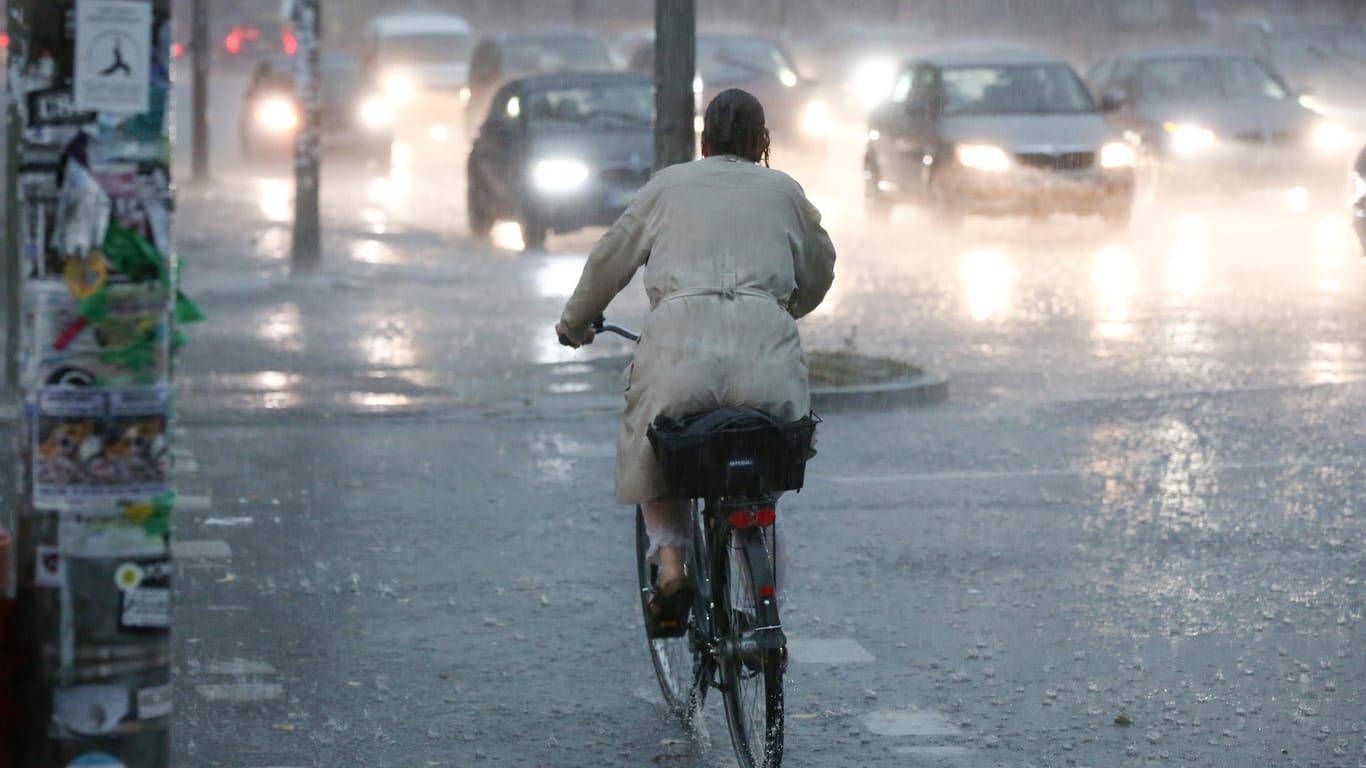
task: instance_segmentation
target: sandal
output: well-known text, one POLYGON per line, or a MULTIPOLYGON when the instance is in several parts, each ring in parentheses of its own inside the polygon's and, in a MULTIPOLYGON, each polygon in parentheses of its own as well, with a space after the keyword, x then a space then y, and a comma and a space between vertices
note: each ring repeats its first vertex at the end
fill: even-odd
POLYGON ((648 626, 647 631, 650 637, 657 638, 682 636, 686 633, 688 616, 694 601, 695 589, 690 579, 682 578, 657 588, 654 592, 647 605, 648 626))

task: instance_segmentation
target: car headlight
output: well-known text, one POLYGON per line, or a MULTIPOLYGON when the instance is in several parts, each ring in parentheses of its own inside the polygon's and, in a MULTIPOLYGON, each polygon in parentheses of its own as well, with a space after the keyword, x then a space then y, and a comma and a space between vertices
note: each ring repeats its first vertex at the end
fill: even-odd
POLYGON ((965 144, 957 147, 956 154, 958 161, 966 167, 984 171, 1004 171, 1010 168, 1010 158, 1003 149, 997 146, 981 144, 965 144))
POLYGON ((296 129, 299 123, 299 116, 295 107, 289 100, 281 97, 273 97, 262 101, 255 107, 254 116, 257 124, 270 131, 282 132, 296 129))
POLYGON ((1312 139, 1315 148, 1324 153, 1335 154, 1346 150, 1350 143, 1350 138, 1347 130, 1341 124, 1330 121, 1320 122, 1314 129, 1312 139))
POLYGON ((384 82, 384 89, 387 96, 395 103, 403 103, 412 99, 416 91, 416 86, 412 78, 405 74, 396 72, 388 75, 384 82))
POLYGON ((859 104, 867 108, 876 107, 889 97, 895 80, 896 66, 894 62, 887 60, 871 60, 860 63, 853 72, 849 86, 859 104))
POLYGON ((537 162, 532 168, 532 180, 535 187, 542 192, 551 193, 563 193, 575 191, 583 187, 591 173, 587 165, 580 161, 567 159, 549 159, 537 162))
POLYGON ((394 109, 388 100, 377 96, 371 96, 364 99, 360 105, 359 116, 362 123, 366 128, 377 129, 386 127, 394 121, 394 109))
POLYGON ((1359 173, 1353 172, 1351 182, 1351 200, 1353 203, 1366 199, 1366 179, 1359 173))
POLYGON ((1115 169, 1132 167, 1136 159, 1136 152, 1132 146, 1124 142, 1112 142, 1102 146, 1100 154, 1100 163, 1102 168, 1115 169))
POLYGON ((801 127, 804 133, 812 137, 824 137, 832 131, 834 124, 833 118, 829 109, 825 102, 820 100, 813 100, 807 104, 803 111, 801 127))
POLYGON ((1211 148, 1215 143, 1215 134, 1210 130, 1195 124, 1175 122, 1167 122, 1162 126, 1170 138, 1170 146, 1176 153, 1186 155, 1197 154, 1211 148))

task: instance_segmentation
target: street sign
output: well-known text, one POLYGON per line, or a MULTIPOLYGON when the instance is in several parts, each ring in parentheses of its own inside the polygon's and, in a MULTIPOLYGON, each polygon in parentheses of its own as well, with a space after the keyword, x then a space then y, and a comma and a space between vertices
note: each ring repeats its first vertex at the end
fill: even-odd
POLYGON ((149 109, 152 12, 151 3, 125 0, 78 0, 77 7, 74 96, 76 110, 136 115, 149 109))

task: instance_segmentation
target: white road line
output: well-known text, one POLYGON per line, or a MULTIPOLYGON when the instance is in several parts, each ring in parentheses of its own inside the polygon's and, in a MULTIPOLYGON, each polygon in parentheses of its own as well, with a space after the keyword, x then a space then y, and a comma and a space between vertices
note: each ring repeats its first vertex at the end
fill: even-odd
POLYGON ((174 471, 176 475, 197 473, 199 468, 196 460, 191 458, 174 459, 174 471))
POLYGON ((175 506, 178 511, 203 511, 211 508, 211 498, 206 495, 179 495, 176 499, 175 506))
POLYGON ((253 524, 254 518, 247 516, 238 516, 236 517, 213 517, 204 519, 202 524, 206 526, 232 527, 237 526, 253 524))
POLYGON ((819 639, 789 637, 789 659, 795 663, 838 665, 852 663, 865 663, 874 661, 875 657, 856 641, 850 638, 819 639))
POLYGON ((227 542, 219 540, 195 540, 185 541, 175 540, 172 544, 172 556, 178 560, 213 559, 231 559, 231 549, 227 542))
POLYGON ((232 684, 202 684, 196 686, 196 691, 203 697, 209 700, 231 703, 247 703, 271 700, 280 698, 283 694, 283 688, 280 684, 272 683, 236 683, 232 684))
POLYGON ((276 669, 264 662, 235 658, 231 660, 212 662, 208 665, 206 673, 220 675, 245 675, 278 674, 276 669))
POLYGON ((864 725, 870 733, 885 736, 956 736, 961 734, 960 729, 939 712, 911 709, 897 709, 870 712, 863 716, 864 725))

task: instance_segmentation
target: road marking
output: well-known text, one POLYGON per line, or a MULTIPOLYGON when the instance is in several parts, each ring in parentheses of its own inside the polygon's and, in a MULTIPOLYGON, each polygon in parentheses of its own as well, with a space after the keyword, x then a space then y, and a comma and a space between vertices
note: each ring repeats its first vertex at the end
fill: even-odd
POLYGON ((235 658, 227 661, 211 662, 206 670, 208 674, 227 675, 277 674, 277 670, 267 663, 256 661, 235 658))
POLYGON ((179 458, 174 460, 174 471, 177 475, 182 474, 192 474, 198 472, 198 465, 195 459, 187 457, 188 458, 179 458))
POLYGON ((280 698, 283 694, 283 688, 280 684, 272 683, 237 683, 233 684, 202 684, 196 686, 196 691, 203 697, 209 700, 233 703, 247 703, 271 700, 280 698))
POLYGON ((837 664, 864 663, 875 661, 875 657, 856 641, 850 638, 817 639, 807 638, 789 638, 789 656, 791 661, 798 663, 839 665, 837 664))
POLYGON ((240 516, 238 517, 216 517, 206 519, 201 523, 206 526, 212 526, 229 527, 252 524, 254 518, 247 516, 240 516))
POLYGON ((909 709, 871 711, 863 717, 864 724, 869 732, 884 736, 960 736, 961 730, 938 712, 909 709))
POLYGON ((172 541, 172 556, 178 560, 213 559, 231 559, 231 549, 227 542, 220 540, 192 540, 188 541, 172 541))
POLYGON ((176 508, 180 511, 203 511, 211 508, 211 500, 209 496, 205 495, 181 495, 176 497, 176 508))

